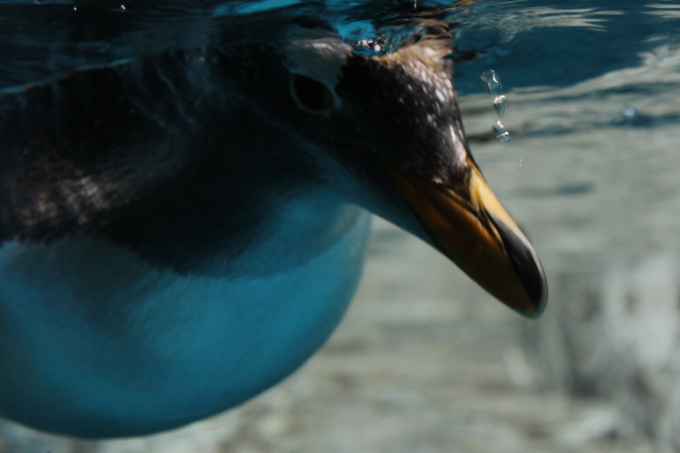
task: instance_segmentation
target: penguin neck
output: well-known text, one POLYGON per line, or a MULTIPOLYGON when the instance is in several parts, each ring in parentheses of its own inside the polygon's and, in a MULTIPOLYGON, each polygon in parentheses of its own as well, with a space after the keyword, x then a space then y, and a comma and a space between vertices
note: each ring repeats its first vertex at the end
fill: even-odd
POLYGON ((289 268, 298 266, 323 253, 341 239, 354 225, 361 212, 361 208, 345 203, 335 192, 316 187, 309 187, 304 191, 289 192, 285 200, 273 200, 281 193, 267 193, 251 194, 253 198, 215 203, 205 200, 197 200, 189 207, 190 199, 177 204, 164 203, 158 204, 140 216, 139 223, 129 224, 129 229, 123 231, 109 230, 104 237, 115 244, 136 254, 144 261, 159 269, 167 269, 178 274, 230 278, 243 277, 267 277, 289 268), (239 205, 236 209, 232 203, 239 205))

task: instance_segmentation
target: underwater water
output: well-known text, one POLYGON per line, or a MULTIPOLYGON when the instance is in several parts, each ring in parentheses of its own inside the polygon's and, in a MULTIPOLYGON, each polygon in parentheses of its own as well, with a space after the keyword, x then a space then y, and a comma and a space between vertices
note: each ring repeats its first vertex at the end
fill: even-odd
POLYGON ((181 430, 149 438, 104 442, 81 442, 42 434, 7 423, 0 426, 0 452, 514 452, 518 451, 649 452, 680 451, 680 87, 680 1, 542 1, 538 0, 437 2, 381 0, 307 2, 284 0, 240 1, 0 1, 0 92, 17 90, 60 71, 110 64, 151 52, 199 46, 226 29, 233 39, 258 40, 248 32, 248 20, 272 21, 304 15, 329 23, 361 52, 380 54, 394 49, 417 33, 409 24, 409 18, 429 8, 442 7, 442 18, 453 25, 455 77, 464 122, 473 153, 495 193, 527 232, 543 262, 550 286, 549 307, 540 320, 525 321, 493 300, 426 244, 378 220, 363 282, 346 319, 322 351, 287 381, 234 412, 181 430), (493 70, 503 86, 489 86, 489 71, 493 70), (510 140, 496 140, 505 131, 510 140))

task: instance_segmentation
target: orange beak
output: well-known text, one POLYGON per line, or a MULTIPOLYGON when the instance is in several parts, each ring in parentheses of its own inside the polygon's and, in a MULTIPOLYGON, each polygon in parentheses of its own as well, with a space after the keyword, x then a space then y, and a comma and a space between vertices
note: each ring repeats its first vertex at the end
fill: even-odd
POLYGON ((463 197, 449 188, 405 173, 384 161, 399 193, 407 205, 430 236, 437 248, 454 262, 470 277, 501 302, 527 317, 538 317, 544 309, 547 299, 547 284, 542 266, 533 248, 518 226, 502 206, 488 186, 478 167, 472 161, 467 160, 471 170, 468 182, 469 197, 463 197))

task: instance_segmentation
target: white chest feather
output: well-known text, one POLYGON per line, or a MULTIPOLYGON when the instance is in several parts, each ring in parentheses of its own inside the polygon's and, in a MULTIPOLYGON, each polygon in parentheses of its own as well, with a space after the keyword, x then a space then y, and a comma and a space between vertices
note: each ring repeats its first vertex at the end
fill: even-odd
POLYGON ((57 244, 26 246, 8 242, 0 250, 0 414, 42 429, 82 436, 103 437, 142 434, 181 425, 226 409, 249 398, 288 375, 301 364, 322 344, 338 323, 353 294, 361 272, 368 231, 368 215, 363 213, 345 236, 324 253, 303 264, 266 277, 241 276, 232 279, 196 276, 182 276, 150 267, 130 253, 98 240, 77 237, 57 244))

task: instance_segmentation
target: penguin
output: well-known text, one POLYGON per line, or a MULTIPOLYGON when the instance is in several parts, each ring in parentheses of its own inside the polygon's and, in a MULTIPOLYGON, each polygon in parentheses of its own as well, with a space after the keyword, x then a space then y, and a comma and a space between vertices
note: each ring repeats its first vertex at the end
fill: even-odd
POLYGON ((450 39, 426 35, 384 55, 366 54, 347 44, 331 29, 288 18, 284 26, 271 27, 251 39, 233 40, 227 32, 213 32, 198 44, 142 51, 132 56, 63 69, 0 89, 0 415, 38 430, 84 438, 108 438, 145 435, 179 427, 232 408, 279 382, 303 364, 333 332, 352 298, 362 271, 372 214, 381 216, 438 249, 494 297, 525 316, 539 316, 548 298, 544 271, 532 246, 490 189, 468 148, 453 83, 450 39))

